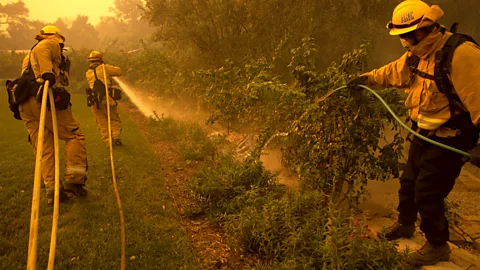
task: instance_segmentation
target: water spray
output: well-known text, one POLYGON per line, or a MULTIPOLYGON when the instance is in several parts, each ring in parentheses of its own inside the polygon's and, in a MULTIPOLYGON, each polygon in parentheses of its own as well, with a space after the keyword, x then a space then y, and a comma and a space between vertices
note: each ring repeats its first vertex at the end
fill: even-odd
POLYGON ((139 93, 134 89, 128 86, 122 79, 117 77, 113 77, 113 78, 118 84, 123 91, 130 99, 135 106, 139 109, 142 114, 148 118, 154 116, 154 109, 145 101, 143 99, 139 93))

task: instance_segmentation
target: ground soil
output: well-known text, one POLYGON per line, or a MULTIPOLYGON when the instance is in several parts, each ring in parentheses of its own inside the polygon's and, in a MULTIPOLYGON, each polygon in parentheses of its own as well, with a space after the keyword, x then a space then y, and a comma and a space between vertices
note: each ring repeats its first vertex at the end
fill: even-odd
POLYGON ((246 269, 253 268, 258 261, 254 256, 241 250, 231 249, 227 243, 227 238, 221 228, 212 224, 206 216, 202 214, 191 215, 191 211, 194 207, 194 201, 189 196, 186 190, 185 185, 186 180, 197 172, 201 164, 197 162, 187 164, 180 156, 178 150, 178 145, 174 142, 159 141, 149 131, 146 118, 136 109, 126 106, 123 108, 129 113, 134 121, 138 124, 142 132, 148 139, 156 155, 160 161, 163 173, 166 179, 166 183, 170 193, 174 199, 174 203, 181 217, 181 222, 198 254, 198 261, 200 269, 246 269))

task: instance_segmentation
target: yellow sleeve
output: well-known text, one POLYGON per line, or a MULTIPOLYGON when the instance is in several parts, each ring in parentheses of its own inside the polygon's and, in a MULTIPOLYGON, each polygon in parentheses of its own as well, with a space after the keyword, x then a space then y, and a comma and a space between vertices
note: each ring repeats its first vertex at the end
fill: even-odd
POLYGON ((106 73, 110 76, 113 77, 117 76, 121 76, 122 75, 122 71, 120 67, 113 66, 108 64, 105 64, 106 73))
POLYGON ((93 73, 94 72, 90 70, 89 68, 86 72, 85 76, 88 84, 89 86, 89 88, 93 89, 93 85, 95 80, 93 73))
POLYGON ((463 104, 470 113, 472 121, 477 127, 480 127, 480 66, 477 64, 480 63, 480 47, 470 42, 466 42, 458 47, 455 51, 452 61, 451 80, 456 92, 463 104))
POLYGON ((408 87, 409 82, 411 74, 407 64, 406 65, 407 53, 405 53, 401 58, 378 69, 373 70, 362 75, 368 76, 367 84, 372 85, 376 84, 381 85, 385 87, 391 87, 404 88, 408 87))
POLYGON ((39 72, 39 74, 35 74, 37 78, 43 77, 41 76, 46 73, 51 73, 55 74, 53 63, 54 59, 60 57, 60 48, 57 42, 46 40, 41 42, 32 50, 31 57, 31 62, 33 70, 39 72))
POLYGON ((27 69, 29 62, 29 54, 27 54, 24 58, 22 62, 22 69, 21 74, 23 74, 23 72, 27 69))

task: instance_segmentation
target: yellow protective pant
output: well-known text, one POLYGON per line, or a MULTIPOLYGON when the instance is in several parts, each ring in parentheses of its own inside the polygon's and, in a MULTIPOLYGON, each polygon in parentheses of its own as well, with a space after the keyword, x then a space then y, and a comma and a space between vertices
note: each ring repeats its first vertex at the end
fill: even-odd
MULTIPOLYGON (((99 108, 97 108, 97 105, 92 105, 92 109, 97 125, 98 129, 100 130, 103 142, 107 145, 109 144, 108 125, 108 115, 106 101, 102 100, 104 101, 99 103, 99 108)), ((111 127, 112 135, 112 140, 119 139, 122 131, 120 118, 117 107, 118 105, 116 101, 111 98, 109 99, 110 106, 111 127)))
MULTIPOLYGON (((81 131, 78 123, 73 114, 70 106, 67 110, 56 110, 59 139, 65 141, 66 166, 64 182, 74 184, 80 184, 84 185, 86 180, 87 166, 87 161, 85 140, 85 136, 81 131)), ((54 143, 52 119, 50 110, 47 109, 45 121, 45 127, 43 147, 42 168, 42 175, 47 192, 54 189, 54 160, 55 156, 54 149, 54 143)), ((28 130, 30 142, 33 147, 35 155, 38 138, 41 105, 36 101, 35 97, 30 97, 28 101, 19 106, 20 115, 28 130)))

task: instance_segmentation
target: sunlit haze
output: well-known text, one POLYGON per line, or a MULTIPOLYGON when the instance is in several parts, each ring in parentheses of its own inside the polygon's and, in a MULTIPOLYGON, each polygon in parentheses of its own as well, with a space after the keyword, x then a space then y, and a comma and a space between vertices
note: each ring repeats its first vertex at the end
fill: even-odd
MULTIPOLYGON (((89 18, 89 22, 95 25, 100 21, 100 17, 110 15, 109 9, 113 6, 114 0, 23 0, 29 10, 29 18, 35 20, 39 20, 47 22, 52 22, 59 18, 64 18, 73 19, 78 15, 87 15, 89 18)), ((1 5, 15 2, 18 0, 0 0, 1 5)))

